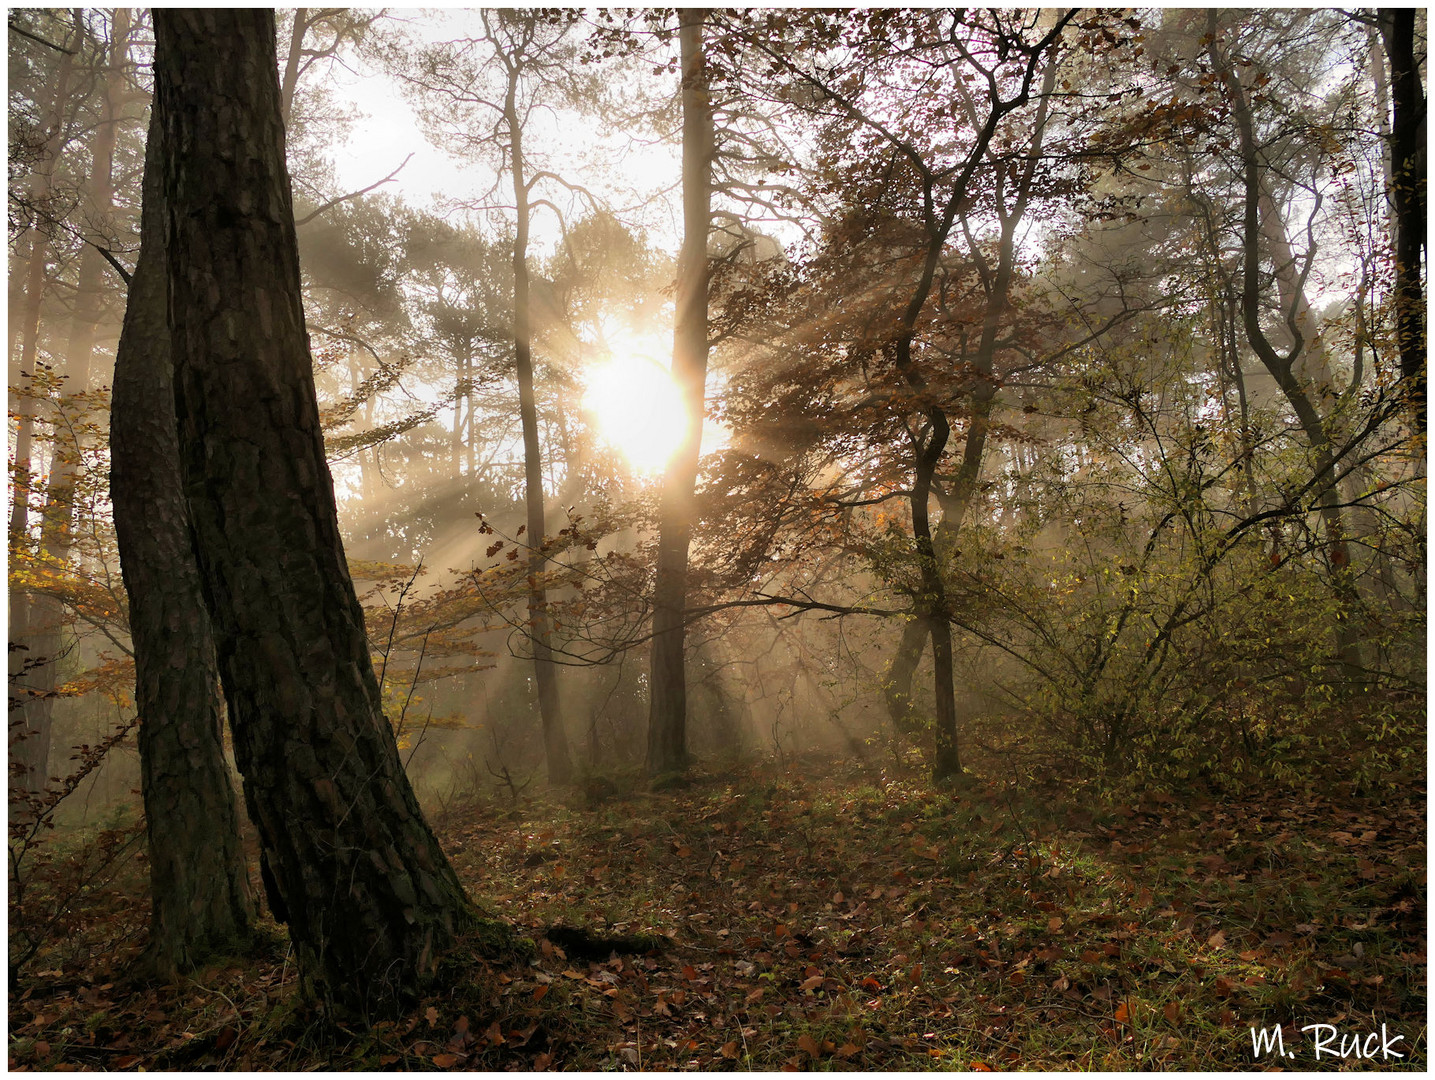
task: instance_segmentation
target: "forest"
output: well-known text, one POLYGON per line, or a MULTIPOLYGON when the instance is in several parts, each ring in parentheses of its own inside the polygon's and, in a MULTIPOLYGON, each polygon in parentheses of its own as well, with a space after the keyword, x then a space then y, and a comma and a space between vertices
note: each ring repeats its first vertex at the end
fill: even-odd
POLYGON ((1424 9, 780 9, 9 9, 8 1067, 30 1070, 1426 1070, 1426 22, 1424 9))

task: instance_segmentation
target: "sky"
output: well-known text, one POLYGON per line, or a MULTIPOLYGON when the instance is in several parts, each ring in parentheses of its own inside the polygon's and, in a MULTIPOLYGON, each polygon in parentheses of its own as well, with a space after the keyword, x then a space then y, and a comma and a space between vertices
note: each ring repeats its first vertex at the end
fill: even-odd
MULTIPOLYGON (((332 78, 335 92, 365 115, 332 151, 337 178, 345 190, 360 190, 389 175, 409 154, 413 155, 394 180, 378 189, 420 208, 436 209, 445 198, 475 200, 494 183, 490 168, 465 163, 428 142, 421 120, 398 82, 361 57, 351 55, 320 77, 332 78)), ((620 211, 619 218, 642 229, 653 246, 675 253, 682 240, 677 188, 680 171, 680 148, 675 144, 635 145, 627 134, 605 128, 600 118, 584 116, 570 109, 534 113, 535 131, 525 134, 531 161, 584 184, 620 211), (606 170, 603 161, 620 163, 606 170)), ((394 10, 387 13, 424 42, 446 41, 478 31, 474 9, 447 8, 439 10, 394 10)), ((551 250, 561 239, 561 227, 552 215, 539 212, 534 221, 534 245, 551 250)), ((551 187, 542 193, 564 207, 565 213, 580 214, 584 208, 551 187)))

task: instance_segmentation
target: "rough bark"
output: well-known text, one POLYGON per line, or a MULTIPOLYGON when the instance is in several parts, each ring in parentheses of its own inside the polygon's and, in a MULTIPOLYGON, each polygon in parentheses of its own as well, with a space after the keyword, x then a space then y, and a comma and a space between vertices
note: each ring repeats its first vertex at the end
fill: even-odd
POLYGON ((166 306, 165 238, 158 152, 160 145, 153 114, 144 171, 140 254, 132 278, 114 370, 110 430, 110 487, 135 660, 142 790, 147 824, 152 910, 148 965, 162 978, 171 979, 247 937, 254 909, 238 829, 238 809, 223 751, 221 700, 211 632, 191 543, 179 463, 166 306))
POLYGON ((543 551, 545 523, 542 461, 533 372, 530 308, 530 282, 527 264, 530 225, 529 187, 523 150, 523 132, 517 104, 517 91, 522 69, 518 56, 503 56, 508 78, 503 114, 508 131, 511 172, 516 211, 516 228, 513 247, 515 353, 524 451, 526 526, 529 547, 528 568, 528 598, 529 630, 534 656, 534 671, 549 783, 562 786, 571 782, 572 770, 558 695, 557 670, 552 658, 546 591, 541 581, 548 561, 543 551))
POLYGON ((687 769, 686 723, 685 633, 688 557, 694 513, 694 498, 703 424, 708 350, 708 301, 709 271, 707 247, 710 219, 713 122, 702 36, 706 9, 682 9, 679 13, 679 37, 682 71, 684 240, 680 254, 672 371, 684 404, 686 429, 664 476, 659 511, 659 529, 651 645, 650 708, 646 773, 653 778, 687 769))
POLYGON ((263 878, 276 912, 288 922, 307 991, 348 1009, 384 1007, 417 993, 474 912, 419 808, 382 709, 360 606, 348 573, 323 444, 302 307, 297 246, 280 111, 273 11, 250 9, 160 9, 155 12, 157 104, 164 147, 163 197, 167 206, 169 314, 182 471, 206 605, 210 613, 247 807, 260 838, 263 878))
POLYGON ((1421 8, 1380 9, 1377 20, 1390 67, 1390 94, 1393 106, 1390 140, 1396 228, 1395 232, 1397 339, 1399 344, 1401 373, 1414 414, 1417 430, 1424 433, 1426 412, 1426 337, 1424 293, 1421 274, 1426 238, 1426 100, 1415 50, 1415 19, 1421 8))

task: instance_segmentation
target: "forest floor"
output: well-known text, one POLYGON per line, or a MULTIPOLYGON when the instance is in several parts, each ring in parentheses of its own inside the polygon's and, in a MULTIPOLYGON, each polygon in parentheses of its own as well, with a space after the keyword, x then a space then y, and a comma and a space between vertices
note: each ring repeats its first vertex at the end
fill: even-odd
POLYGON ((448 807, 433 823, 474 896, 539 942, 532 960, 507 965, 460 961, 450 985, 397 1020, 334 1029, 298 1000, 294 967, 279 929, 255 955, 210 967, 179 988, 127 988, 122 965, 138 944, 148 906, 140 875, 74 929, 80 937, 112 939, 108 951, 53 950, 10 987, 9 1058, 11 1069, 469 1070, 542 1069, 1107 1069, 1426 1068, 1426 794, 1421 777, 1394 794, 1362 799, 1330 787, 1219 798, 1158 796, 1110 808, 1055 786, 1017 796, 998 783, 940 792, 911 771, 807 759, 703 777, 685 790, 611 797, 590 806, 482 801, 448 807), (552 925, 664 939, 647 953, 578 957, 543 936, 552 925), (1285 1051, 1255 1052, 1252 1033, 1279 1025, 1285 1051))

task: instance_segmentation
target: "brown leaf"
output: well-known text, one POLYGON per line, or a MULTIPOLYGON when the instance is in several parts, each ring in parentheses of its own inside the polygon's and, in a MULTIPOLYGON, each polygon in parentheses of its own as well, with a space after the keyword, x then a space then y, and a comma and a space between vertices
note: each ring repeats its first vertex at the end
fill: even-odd
POLYGON ((804 1034, 798 1038, 798 1047, 814 1058, 821 1057, 821 1052, 820 1047, 810 1034, 804 1034))
POLYGON ((821 987, 824 981, 823 976, 814 976, 804 980, 800 985, 800 989, 805 992, 809 992, 821 987))
POLYGON ((1064 924, 1064 920, 1058 916, 1054 916, 1048 920, 1048 928, 1050 932, 1055 933, 1061 930, 1064 924))
POLYGON ((233 1043, 237 1037, 237 1030, 231 1025, 225 1025, 218 1034, 215 1041, 215 1051, 223 1051, 233 1043))
POLYGON ((533 994, 533 1000, 535 1003, 542 1000, 551 988, 549 985, 544 984, 536 987, 533 994))
POLYGON ((460 1060, 460 1056, 455 1054, 447 1053, 441 1053, 435 1055, 430 1059, 436 1067, 443 1069, 450 1069, 457 1065, 460 1060))
POLYGON ((1166 1003, 1163 1009, 1163 1014, 1169 1023, 1176 1024, 1178 1021, 1180 1010, 1179 1003, 1173 1000, 1166 1003))
POLYGON ((439 1017, 438 1009, 431 1005, 425 1012, 424 1016, 431 1028, 436 1025, 439 1017))
POLYGON ((1122 1002, 1116 1007, 1114 1018, 1117 1023, 1122 1024, 1129 1023, 1131 1012, 1129 1002, 1122 1002))
POLYGON ((722 1057, 729 1060, 734 1060, 739 1056, 738 1043, 734 1040, 730 1040, 722 1046, 720 1052, 722 1057))
POLYGON ((1213 948, 1224 948, 1228 942, 1224 931, 1218 931, 1207 938, 1207 944, 1213 948))

